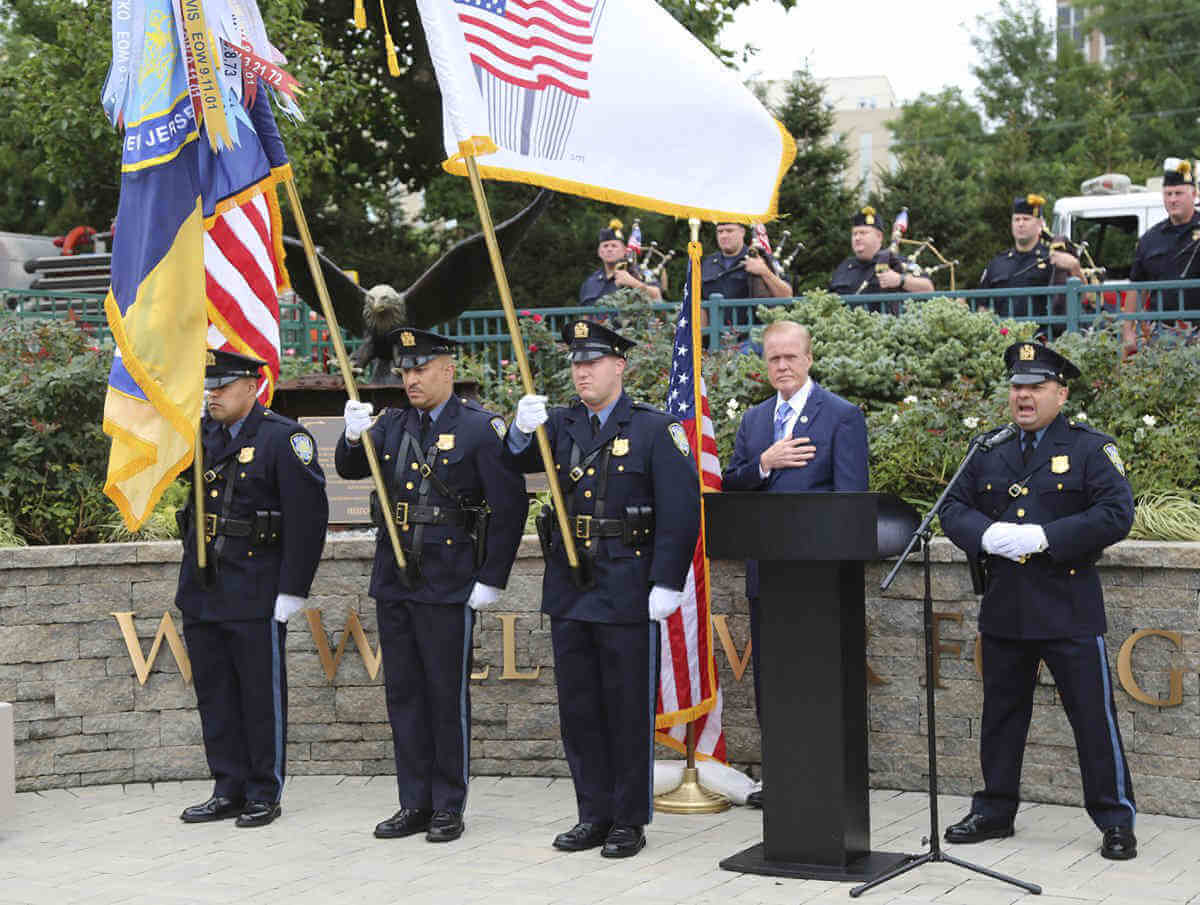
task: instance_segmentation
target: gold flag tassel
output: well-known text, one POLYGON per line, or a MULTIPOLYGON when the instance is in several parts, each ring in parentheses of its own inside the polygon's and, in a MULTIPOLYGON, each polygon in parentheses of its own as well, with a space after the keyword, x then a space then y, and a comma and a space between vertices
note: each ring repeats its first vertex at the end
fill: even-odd
POLYGON ((380 8, 383 25, 388 69, 391 76, 396 77, 401 75, 395 45, 391 35, 386 12, 384 0, 380 0, 380 8))
POLYGON ((364 30, 366 27, 366 17, 364 4, 364 0, 355 0, 354 5, 354 24, 358 30, 364 30))
MULTIPOLYGON (((706 788, 701 784, 696 763, 696 725, 694 719, 686 724, 686 762, 681 784, 673 790, 654 798, 654 809, 661 813, 684 814, 707 814, 718 813, 730 808, 730 801, 723 796, 706 788)), ((703 477, 703 466, 700 460, 702 430, 701 361, 700 308, 702 291, 701 270, 702 247, 699 238, 700 220, 692 217, 689 221, 691 240, 688 246, 691 283, 691 308, 690 312, 692 337, 694 406, 697 429, 696 454, 701 496, 706 492, 703 477)), ((705 588, 711 588, 708 571, 709 561, 704 555, 705 588)), ((700 538, 705 535, 703 504, 701 510, 700 538)))

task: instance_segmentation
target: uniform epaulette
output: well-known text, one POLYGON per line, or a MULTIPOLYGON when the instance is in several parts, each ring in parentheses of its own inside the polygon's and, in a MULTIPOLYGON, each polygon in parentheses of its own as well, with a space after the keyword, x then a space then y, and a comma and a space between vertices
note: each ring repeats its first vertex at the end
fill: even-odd
POLYGON ((494 417, 497 413, 488 409, 476 400, 468 397, 458 397, 460 404, 464 407, 471 410, 482 413, 490 417, 494 417))
POLYGON ((655 414, 665 417, 670 417, 668 413, 659 408, 644 402, 637 401, 633 401, 632 406, 633 408, 654 413, 655 414))

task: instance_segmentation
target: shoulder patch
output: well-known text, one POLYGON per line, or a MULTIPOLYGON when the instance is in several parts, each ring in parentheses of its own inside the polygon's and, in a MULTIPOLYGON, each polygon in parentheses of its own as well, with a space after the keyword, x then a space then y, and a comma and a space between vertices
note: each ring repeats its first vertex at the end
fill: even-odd
POLYGON ((492 428, 502 440, 507 432, 507 427, 503 419, 498 416, 493 418, 489 422, 492 428))
POLYGON ((668 432, 675 446, 683 455, 687 456, 691 455, 690 445, 685 430, 681 424, 677 422, 673 422, 668 427, 668 432))
POLYGON ((1126 474, 1124 465, 1117 447, 1115 443, 1108 443, 1103 446, 1104 452, 1118 472, 1123 476, 1126 474))
POLYGON ((315 451, 315 446, 311 437, 307 434, 298 432, 291 435, 290 439, 290 443, 293 450, 298 459, 305 465, 311 464, 315 451))

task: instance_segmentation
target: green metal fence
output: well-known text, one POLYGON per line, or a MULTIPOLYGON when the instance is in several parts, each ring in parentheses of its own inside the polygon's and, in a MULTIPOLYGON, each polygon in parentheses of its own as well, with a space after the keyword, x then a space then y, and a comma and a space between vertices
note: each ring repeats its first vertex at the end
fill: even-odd
MULTIPOLYGON (((1052 335, 1086 329, 1102 318, 1114 318, 1173 325, 1178 321, 1200 329, 1200 280, 1089 285, 1073 278, 1061 286, 901 294, 868 294, 843 297, 847 305, 896 314, 908 301, 949 296, 963 300, 973 310, 987 309, 1018 321, 1034 321, 1052 335), (1186 310, 1190 302, 1198 310, 1186 310)), ((70 319, 95 336, 100 344, 112 344, 103 308, 103 297, 94 294, 0 289, 0 311, 7 310, 17 317, 70 319)), ((459 341, 465 350, 499 368, 501 361, 512 358, 512 349, 502 310, 469 311, 435 329, 459 341)), ((322 317, 302 302, 281 304, 281 343, 285 356, 302 361, 332 362, 334 354, 327 324, 322 317)), ((794 299, 725 299, 717 295, 701 303, 708 319, 704 330, 710 347, 744 341, 756 323, 755 310, 758 306, 792 305, 794 299)), ((579 317, 612 315, 614 308, 601 306, 533 308, 552 332, 557 332, 565 321, 579 317)), ((679 307, 678 301, 652 304, 652 309, 673 314, 679 307)), ((344 342, 352 352, 362 341, 343 332, 344 342)))

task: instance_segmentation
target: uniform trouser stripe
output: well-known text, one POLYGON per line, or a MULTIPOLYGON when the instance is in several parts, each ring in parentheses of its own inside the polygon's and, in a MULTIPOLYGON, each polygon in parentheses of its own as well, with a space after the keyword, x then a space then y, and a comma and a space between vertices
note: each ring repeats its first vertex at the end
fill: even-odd
POLYGON ((649 716, 649 728, 648 737, 649 743, 648 766, 649 774, 647 787, 649 791, 648 800, 648 823, 652 822, 654 811, 654 749, 655 743, 654 739, 656 708, 660 668, 659 663, 660 654, 659 623, 652 619, 648 627, 649 635, 649 650, 650 654, 648 658, 649 674, 648 682, 649 694, 648 710, 649 716))
POLYGON ((460 716, 462 735, 462 754, 463 810, 465 811, 466 801, 469 790, 469 780, 471 725, 469 691, 470 676, 472 669, 473 630, 475 611, 469 606, 464 606, 464 624, 461 680, 460 685, 460 716))
POLYGON ((1096 636, 1097 647, 1100 660, 1099 667, 1103 683, 1104 707, 1111 747, 1113 756, 1117 798, 1120 804, 1129 809, 1131 827, 1136 815, 1136 808, 1129 799, 1125 779, 1128 772, 1116 726, 1116 720, 1113 708, 1113 698, 1105 642, 1103 636, 1096 636))
POLYGON ((270 621, 271 627, 272 666, 272 693, 274 720, 275 757, 274 766, 274 775, 278 785, 277 803, 281 800, 283 787, 286 755, 284 740, 283 694, 281 670, 282 644, 279 623, 273 617, 270 621))

